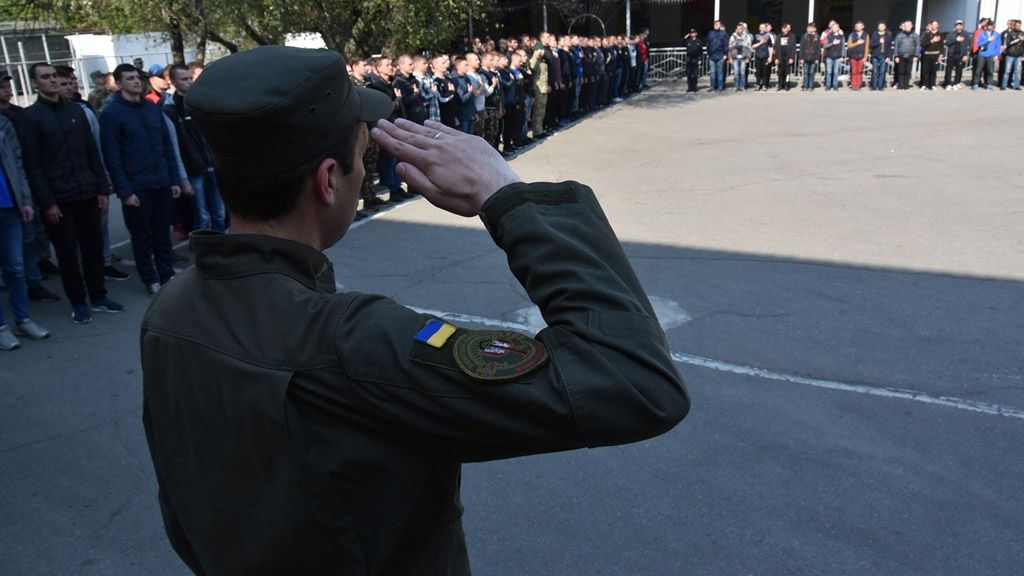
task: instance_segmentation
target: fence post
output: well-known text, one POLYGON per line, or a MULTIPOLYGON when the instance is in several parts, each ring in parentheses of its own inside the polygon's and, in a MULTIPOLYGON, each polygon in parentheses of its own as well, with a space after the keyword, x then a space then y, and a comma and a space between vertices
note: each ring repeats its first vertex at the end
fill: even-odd
POLYGON ((20 58, 19 73, 22 83, 24 98, 22 103, 25 107, 29 105, 29 96, 31 92, 30 86, 30 81, 27 66, 26 58, 22 41, 18 41, 17 44, 20 58))

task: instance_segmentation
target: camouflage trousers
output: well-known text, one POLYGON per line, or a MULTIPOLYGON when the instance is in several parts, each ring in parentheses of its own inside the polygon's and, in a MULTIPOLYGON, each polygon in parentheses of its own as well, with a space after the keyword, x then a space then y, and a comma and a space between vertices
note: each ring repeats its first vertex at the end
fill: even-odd
POLYGON ((477 124, 477 135, 481 137, 496 149, 498 149, 500 138, 501 129, 500 120, 498 117, 498 110, 493 108, 487 108, 481 112, 481 116, 477 124))
POLYGON ((361 187, 360 194, 361 198, 366 199, 374 197, 375 180, 374 176, 377 169, 379 150, 378 146, 370 139, 367 146, 362 159, 364 170, 364 175, 361 187))

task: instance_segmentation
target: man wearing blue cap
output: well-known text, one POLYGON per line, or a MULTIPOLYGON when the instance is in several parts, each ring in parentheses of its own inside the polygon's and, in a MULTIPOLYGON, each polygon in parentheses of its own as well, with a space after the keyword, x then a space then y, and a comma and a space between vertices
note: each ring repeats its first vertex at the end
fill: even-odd
POLYGON ((142 324, 141 349, 144 383, 144 424, 158 482, 161 510, 172 547, 195 573, 207 575, 417 574, 469 575, 470 568, 461 519, 461 463, 636 441, 668 431, 688 412, 689 400, 651 306, 592 191, 579 183, 524 184, 489 143, 436 122, 385 121, 393 106, 386 95, 351 85, 340 53, 266 45, 210 65, 186 96, 186 105, 213 150, 223 197, 231 214, 232 233, 194 232, 191 237, 196 266, 183 272, 154 299, 142 324), (332 263, 322 252, 343 238, 355 216, 363 174, 360 159, 367 143, 367 122, 380 148, 398 159, 397 173, 436 207, 464 216, 479 216, 550 326, 534 338, 516 332, 467 330, 411 310, 383 296, 337 292, 332 263))

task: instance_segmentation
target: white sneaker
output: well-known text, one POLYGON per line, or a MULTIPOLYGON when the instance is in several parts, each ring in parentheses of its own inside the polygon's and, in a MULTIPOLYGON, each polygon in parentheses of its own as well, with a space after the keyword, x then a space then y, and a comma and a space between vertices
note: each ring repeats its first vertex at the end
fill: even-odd
POLYGON ((961 85, 959 84, 955 85, 954 84, 953 89, 954 91, 958 91, 961 89, 961 85))
POLYGON ((923 86, 919 89, 922 91, 927 91, 928 89, 928 88, 923 86))
POLYGON ((46 329, 40 326, 31 319, 28 319, 23 322, 16 325, 14 331, 15 335, 23 336, 35 340, 42 340, 47 338, 50 336, 50 332, 46 329))
POLYGON ((161 287, 162 286, 158 283, 154 283, 147 286, 147 291, 150 295, 154 295, 158 293, 161 287))
POLYGON ((951 91, 953 90, 952 86, 947 85, 945 88, 946 91, 951 91))
POLYGON ((18 349, 21 345, 20 340, 13 334, 8 326, 6 325, 0 327, 0 350, 7 351, 18 349))

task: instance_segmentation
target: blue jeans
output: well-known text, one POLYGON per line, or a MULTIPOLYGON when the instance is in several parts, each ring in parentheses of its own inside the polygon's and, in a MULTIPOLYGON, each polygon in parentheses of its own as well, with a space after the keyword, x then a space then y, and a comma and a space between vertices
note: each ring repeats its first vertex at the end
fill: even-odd
MULTIPOLYGON (((23 225, 18 208, 5 208, 0 210, 0 270, 9 295, 10 304, 17 324, 29 319, 29 303, 23 256, 24 251, 23 242, 23 225)), ((4 307, 0 306, 0 326, 7 324, 3 311, 4 307)))
POLYGON ((807 62, 805 61, 803 65, 803 82, 802 87, 805 89, 813 89, 815 84, 815 62, 807 62))
POLYGON ((1013 88, 1021 88, 1021 56, 1005 56, 1003 65, 1004 67, 1004 74, 1002 80, 1001 87, 1006 88, 1011 82, 1013 88))
POLYGON ((725 86, 725 79, 724 58, 713 59, 713 58, 709 60, 710 68, 710 82, 712 90, 723 90, 725 86))
POLYGON ((880 90, 884 90, 886 82, 887 63, 884 57, 871 57, 872 66, 870 84, 871 88, 880 90))
POLYGON ((202 175, 194 177, 189 177, 189 182, 195 192, 194 201, 195 212, 194 229, 202 230, 211 228, 218 231, 225 231, 225 210, 223 202, 220 196, 218 187, 214 172, 209 171, 202 175))
POLYGON ((746 89, 746 69, 747 63, 745 59, 733 59, 733 65, 735 80, 735 87, 738 89, 746 89))
POLYGON ((42 275, 38 265, 37 247, 38 241, 36 238, 37 233, 45 235, 45 231, 37 231, 35 220, 23 224, 22 230, 23 246, 23 263, 25 271, 26 281, 29 286, 37 286, 42 284, 42 275))
POLYGON ((401 186, 401 181, 398 177, 395 171, 397 164, 397 159, 393 156, 380 150, 378 157, 378 162, 377 164, 380 183, 385 186, 392 192, 399 190, 401 186))
POLYGON ((825 88, 827 89, 831 88, 838 89, 839 87, 838 72, 839 58, 826 58, 825 63, 825 88))
POLYGON ((534 96, 526 95, 525 100, 525 106, 523 122, 522 126, 520 130, 519 139, 521 142, 525 142, 528 137, 528 132, 532 115, 532 109, 534 100, 534 96))
POLYGON ((174 256, 170 232, 170 221, 172 206, 172 199, 169 187, 134 191, 141 204, 135 208, 122 204, 124 220, 129 231, 136 267, 143 284, 147 286, 158 283, 165 283, 175 275, 173 267, 174 256))

